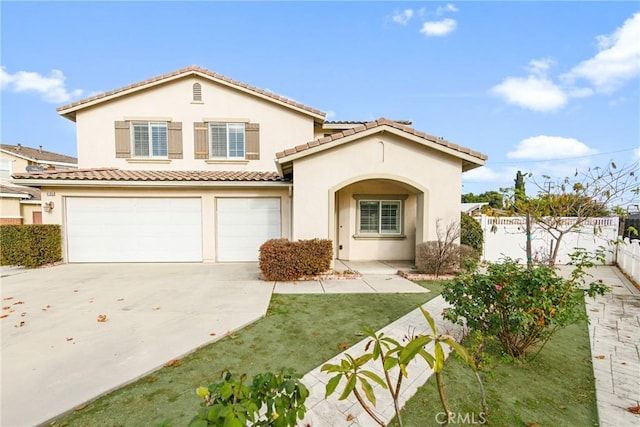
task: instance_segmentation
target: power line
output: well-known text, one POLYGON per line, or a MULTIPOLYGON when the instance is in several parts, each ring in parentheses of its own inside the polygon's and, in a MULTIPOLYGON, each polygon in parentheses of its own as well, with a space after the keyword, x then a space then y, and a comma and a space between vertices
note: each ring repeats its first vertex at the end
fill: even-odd
POLYGON ((605 155, 618 153, 632 151, 639 148, 630 148, 626 149, 588 155, 570 157, 554 158, 545 159, 527 160, 516 161, 502 162, 493 162, 489 161, 490 164, 495 165, 503 164, 506 165, 514 165, 526 163, 534 163, 556 161, 563 161, 577 159, 587 158, 601 156, 605 155))

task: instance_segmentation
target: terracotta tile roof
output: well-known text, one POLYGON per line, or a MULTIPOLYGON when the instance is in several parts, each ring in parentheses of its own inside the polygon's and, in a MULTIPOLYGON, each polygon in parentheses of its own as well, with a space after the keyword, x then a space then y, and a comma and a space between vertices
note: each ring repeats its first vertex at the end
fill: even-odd
POLYGON ((0 148, 5 151, 28 158, 35 161, 44 162, 48 162, 46 161, 64 163, 77 164, 77 158, 61 154, 59 154, 40 149, 19 145, 1 144, 0 148))
POLYGON ((57 108, 58 112, 80 106, 87 103, 109 97, 116 94, 138 88, 150 84, 181 75, 186 75, 198 73, 256 93, 314 114, 325 116, 324 112, 268 91, 244 83, 195 65, 191 66, 135 83, 71 103, 57 108))
MULTIPOLYGON (((369 123, 366 121, 325 121, 324 124, 364 124, 369 123)), ((407 120, 392 120, 393 122, 398 123, 404 125, 411 125, 413 121, 407 120)))
POLYGON ((277 172, 233 171, 194 171, 156 170, 123 170, 115 168, 95 168, 89 169, 61 170, 13 174, 13 179, 78 180, 105 181, 222 181, 245 182, 279 182, 284 181, 277 172))
POLYGON ((409 126, 401 124, 398 122, 383 118, 381 118, 376 121, 364 123, 359 126, 321 138, 315 140, 301 145, 276 153, 276 158, 278 159, 300 152, 308 150, 314 147, 332 142, 354 134, 360 133, 370 129, 382 126, 389 126, 403 131, 418 137, 443 146, 444 147, 475 157, 481 160, 487 160, 487 155, 481 153, 452 143, 446 140, 416 130, 409 126))
POLYGON ((20 195, 24 195, 29 196, 28 199, 35 200, 40 200, 40 189, 35 188, 12 185, 0 184, 0 193, 20 195))

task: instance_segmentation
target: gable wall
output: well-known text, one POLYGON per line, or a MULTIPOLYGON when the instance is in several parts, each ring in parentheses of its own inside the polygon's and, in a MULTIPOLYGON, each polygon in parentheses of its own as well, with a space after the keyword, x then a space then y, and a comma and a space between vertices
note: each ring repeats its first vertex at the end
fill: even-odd
POLYGON ((22 158, 11 155, 4 152, 0 152, 0 158, 7 159, 11 160, 12 164, 12 174, 18 172, 22 173, 26 171, 26 167, 30 164, 28 161, 22 158))
POLYGON ((402 180, 417 183, 425 189, 424 200, 424 224, 415 224, 423 235, 423 241, 436 239, 435 228, 436 219, 441 218, 445 224, 451 221, 459 221, 461 190, 461 160, 387 133, 377 134, 306 157, 294 161, 294 239, 333 238, 335 231, 333 227, 333 192, 344 183, 359 177, 371 179, 380 178, 402 180))
POLYGON ((313 139, 313 118, 290 109, 201 78, 187 77, 86 109, 78 112, 76 118, 79 168, 89 168, 109 166, 123 169, 172 170, 249 170, 270 171, 275 170, 274 153, 313 139), (124 121, 126 117, 169 118, 175 122, 182 122, 183 159, 173 159, 169 164, 155 163, 132 163, 115 156, 115 121, 124 121), (244 119, 260 124, 260 160, 251 160, 245 164, 231 163, 209 164, 201 159, 194 159, 194 122, 201 122, 206 118, 225 119, 229 122, 244 119), (202 87, 202 103, 192 102, 193 86, 197 81, 202 87))

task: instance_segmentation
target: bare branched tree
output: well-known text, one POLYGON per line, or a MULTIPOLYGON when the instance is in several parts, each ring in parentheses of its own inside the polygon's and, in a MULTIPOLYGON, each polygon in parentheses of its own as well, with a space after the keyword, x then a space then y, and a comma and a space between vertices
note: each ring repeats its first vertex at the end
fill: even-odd
POLYGON ((442 219, 436 219, 436 232, 437 240, 421 243, 418 247, 418 253, 416 257, 417 268, 421 271, 434 274, 437 277, 443 273, 455 270, 460 265, 460 246, 458 243, 460 235, 460 223, 452 220, 446 227, 442 227, 442 219))
POLYGON ((640 197, 640 190, 638 176, 640 172, 638 162, 619 168, 612 162, 603 168, 595 167, 583 172, 576 171, 575 175, 558 181, 548 176, 543 176, 540 182, 530 176, 530 180, 538 190, 537 198, 520 198, 512 197, 512 208, 519 215, 529 215, 532 221, 551 235, 553 243, 548 259, 551 266, 555 264, 562 239, 568 233, 577 231, 586 226, 590 218, 606 216, 614 212, 618 212, 626 206, 637 204, 640 197))

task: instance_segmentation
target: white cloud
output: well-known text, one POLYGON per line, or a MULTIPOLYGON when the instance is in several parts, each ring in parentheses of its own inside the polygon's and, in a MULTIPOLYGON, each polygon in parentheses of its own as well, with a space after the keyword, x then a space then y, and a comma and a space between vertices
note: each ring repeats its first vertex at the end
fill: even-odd
POLYGON ((3 88, 7 87, 13 80, 13 77, 4 70, 4 67, 0 67, 0 87, 3 88))
POLYGON ((83 91, 79 89, 69 91, 65 85, 65 77, 62 71, 53 69, 49 76, 44 76, 36 72, 23 71, 19 71, 13 74, 7 73, 2 66, 0 73, 0 82, 2 89, 6 89, 17 93, 28 92, 39 93, 45 101, 55 103, 64 103, 81 96, 83 91))
POLYGON ((582 98, 592 96, 594 93, 593 89, 584 87, 586 88, 572 88, 566 89, 566 92, 568 96, 575 98, 582 98))
POLYGON ((463 181, 468 182, 500 182, 504 180, 505 176, 505 172, 499 173, 495 171, 489 167, 484 166, 468 171, 463 174, 463 181))
POLYGON ((396 12, 392 17, 392 21, 401 25, 406 25, 413 16, 415 12, 411 9, 405 9, 404 11, 400 12, 396 12))
POLYGON ((440 16, 444 14, 445 13, 452 12, 456 12, 459 10, 458 9, 455 5, 451 4, 447 4, 446 6, 439 6, 436 10, 436 15, 440 16))
POLYGON ((593 57, 578 64, 568 74, 560 76, 570 84, 579 79, 584 79, 593 85, 598 92, 610 93, 617 89, 640 74, 640 13, 636 13, 629 19, 611 35, 601 35, 597 37, 599 52, 593 57))
POLYGON ((448 34, 454 31, 457 27, 457 23, 454 19, 448 18, 438 21, 429 21, 424 23, 420 31, 427 36, 443 36, 448 34))
POLYGON ((557 76, 556 82, 547 76, 554 62, 551 58, 532 59, 527 66, 528 77, 507 77, 499 84, 491 88, 490 92, 503 98, 507 103, 535 111, 547 112, 557 110, 565 106, 570 98, 582 98, 592 96, 596 93, 611 93, 640 74, 640 13, 636 13, 611 35, 597 37, 599 51, 594 57, 584 61, 573 67, 570 72, 557 76), (575 85, 578 80, 583 80, 587 85, 575 85))
POLYGON ((557 110, 565 105, 567 101, 567 96, 563 90, 554 83, 543 76, 530 75, 526 78, 510 77, 492 88, 491 92, 496 95, 501 96, 507 103, 536 111, 544 112, 557 110))
POLYGON ((326 113, 326 119, 331 119, 335 117, 336 116, 336 112, 332 110, 327 110, 326 113))
POLYGON ((634 150, 635 159, 640 161, 640 147, 639 147, 634 150))
POLYGON ((576 157, 592 155, 599 152, 576 139, 556 136, 539 135, 520 141, 513 151, 507 153, 507 158, 514 159, 522 159, 537 160, 554 159, 568 157, 576 157))
POLYGON ((549 58, 542 58, 540 59, 534 59, 529 62, 529 72, 535 75, 542 77, 546 77, 548 71, 554 63, 553 59, 549 58))

